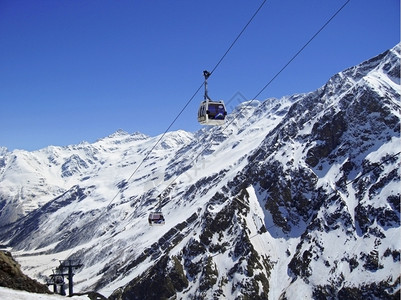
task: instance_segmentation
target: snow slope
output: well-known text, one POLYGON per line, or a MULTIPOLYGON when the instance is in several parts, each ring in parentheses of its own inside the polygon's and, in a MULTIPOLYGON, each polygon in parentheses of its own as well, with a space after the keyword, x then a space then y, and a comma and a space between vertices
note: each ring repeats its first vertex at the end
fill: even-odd
MULTIPOLYGON (((38 294, 34 293, 27 293, 29 292, 15 290, 2 287, 0 287, 0 299, 5 300, 52 300, 63 299, 67 298, 65 296, 57 295, 38 294)), ((86 300, 90 299, 89 297, 85 296, 71 296, 73 297, 69 297, 69 299, 77 299, 86 300)))

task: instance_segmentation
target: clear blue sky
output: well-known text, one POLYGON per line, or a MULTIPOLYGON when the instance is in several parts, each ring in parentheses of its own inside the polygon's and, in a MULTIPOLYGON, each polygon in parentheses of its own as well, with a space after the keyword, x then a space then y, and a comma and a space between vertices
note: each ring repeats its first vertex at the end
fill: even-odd
MULTIPOLYGON (((254 0, 189 1, 185 0, 164 1, 92 0, 0 0, 0 145, 10 149, 36 150, 51 145, 65 146, 83 141, 92 142, 121 129, 131 133, 137 131, 153 136, 163 133, 202 83, 204 69, 212 69, 262 2, 254 0)), ((244 33, 209 79, 209 94, 212 99, 231 101, 227 106, 230 110, 244 98, 252 99, 263 87, 337 10, 346 0, 268 0, 244 33)), ((395 46, 400 40, 400 0, 352 0, 341 12, 258 98, 259 100, 312 91, 320 87, 333 75, 395 46)), ((181 129, 194 132, 200 128, 196 118, 198 106, 203 97, 202 89, 170 130, 181 129)))

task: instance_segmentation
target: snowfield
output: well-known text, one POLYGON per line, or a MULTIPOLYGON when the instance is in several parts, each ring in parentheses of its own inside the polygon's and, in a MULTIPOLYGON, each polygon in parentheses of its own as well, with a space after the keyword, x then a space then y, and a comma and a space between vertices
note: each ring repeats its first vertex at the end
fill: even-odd
MULTIPOLYGON (((29 292, 15 290, 2 287, 0 287, 0 299, 5 300, 57 300, 66 299, 66 296, 56 295, 39 294, 33 293, 27 293, 29 292)), ((90 300, 90 298, 86 296, 73 296, 67 298, 69 299, 84 300, 90 300)))

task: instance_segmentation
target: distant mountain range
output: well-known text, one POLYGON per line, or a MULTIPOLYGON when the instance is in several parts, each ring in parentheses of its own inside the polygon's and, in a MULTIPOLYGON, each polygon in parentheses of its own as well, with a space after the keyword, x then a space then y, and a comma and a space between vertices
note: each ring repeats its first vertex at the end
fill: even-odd
POLYGON ((80 259, 84 266, 74 275, 75 291, 94 290, 115 299, 400 299, 400 150, 400 44, 392 49, 333 76, 324 86, 313 92, 262 101, 252 100, 241 104, 228 116, 226 125, 219 127, 206 127, 194 133, 182 131, 169 132, 163 136, 150 137, 139 133, 130 134, 121 130, 92 144, 86 143, 64 147, 49 147, 33 152, 0 148, 0 243, 8 247, 27 275, 43 281, 59 264, 58 260, 80 259), (148 214, 158 206, 158 195, 162 195, 161 204, 166 221, 165 226, 148 226, 148 214))

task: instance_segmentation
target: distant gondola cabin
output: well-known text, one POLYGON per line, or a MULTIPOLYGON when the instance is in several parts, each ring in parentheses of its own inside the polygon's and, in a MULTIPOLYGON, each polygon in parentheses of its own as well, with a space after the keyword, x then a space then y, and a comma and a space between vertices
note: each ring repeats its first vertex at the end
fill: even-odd
POLYGON ((163 212, 151 212, 149 215, 148 219, 149 225, 164 225, 165 223, 165 219, 162 213, 163 212))

